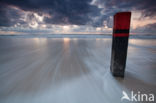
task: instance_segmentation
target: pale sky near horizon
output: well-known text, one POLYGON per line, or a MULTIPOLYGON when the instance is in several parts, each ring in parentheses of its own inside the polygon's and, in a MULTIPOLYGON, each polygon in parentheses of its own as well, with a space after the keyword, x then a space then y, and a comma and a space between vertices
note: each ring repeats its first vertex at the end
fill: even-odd
POLYGON ((155 34, 156 32, 156 0, 20 0, 22 1, 16 0, 1 0, 0 3, 0 34, 32 34, 30 33, 37 34, 108 34, 112 33, 113 15, 118 12, 123 11, 130 11, 132 12, 131 23, 131 33, 143 35, 144 34, 155 34))

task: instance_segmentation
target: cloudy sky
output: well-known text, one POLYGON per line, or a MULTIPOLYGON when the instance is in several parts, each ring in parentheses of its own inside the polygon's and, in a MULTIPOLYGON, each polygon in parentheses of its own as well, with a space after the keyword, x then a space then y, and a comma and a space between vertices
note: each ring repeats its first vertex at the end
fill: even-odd
POLYGON ((142 35, 140 34, 155 34, 156 32, 156 0, 0 0, 0 34, 56 34, 107 34, 112 32, 113 16, 116 12, 125 11, 131 11, 132 13, 131 24, 131 33, 142 35))

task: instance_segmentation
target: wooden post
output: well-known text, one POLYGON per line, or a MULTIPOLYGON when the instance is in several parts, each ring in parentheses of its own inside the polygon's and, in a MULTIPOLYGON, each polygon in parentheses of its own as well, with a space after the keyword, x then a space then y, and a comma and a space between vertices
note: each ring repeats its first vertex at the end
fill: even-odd
POLYGON ((114 15, 114 23, 113 32, 112 47, 111 62, 111 66, 110 68, 113 75, 119 77, 124 77, 125 68, 126 64, 127 50, 128 44, 129 32, 130 24, 131 12, 119 12, 114 15))

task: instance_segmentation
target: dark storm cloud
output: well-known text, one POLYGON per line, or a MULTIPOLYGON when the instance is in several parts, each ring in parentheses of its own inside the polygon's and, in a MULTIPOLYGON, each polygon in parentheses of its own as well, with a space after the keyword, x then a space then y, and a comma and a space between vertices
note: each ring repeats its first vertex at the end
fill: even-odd
POLYGON ((19 17, 18 13, 14 10, 9 8, 6 6, 0 4, 0 26, 11 26, 17 22, 16 19, 20 18, 19 17), (10 18, 11 18, 11 19, 10 20, 10 18))
POLYGON ((10 6, 3 4, 0 3, 0 26, 8 27, 13 26, 17 23, 24 24, 25 24, 27 23, 21 20, 20 19, 23 13, 20 11, 14 8, 11 8, 10 6))
POLYGON ((89 4, 93 1, 91 0, 0 0, 0 5, 3 5, 3 7, 0 7, 0 16, 1 14, 0 21, 0 26, 7 26, 12 25, 16 22, 19 22, 18 18, 21 16, 15 11, 11 11, 10 9, 9 14, 5 12, 8 12, 4 6, 10 5, 15 6, 23 10, 36 12, 42 15, 42 13, 48 13, 53 18, 45 17, 44 20, 45 22, 51 24, 62 24, 62 25, 66 24, 70 24, 83 25, 88 24, 97 27, 104 26, 103 21, 107 21, 107 25, 108 27, 112 27, 112 18, 109 17, 112 16, 117 12, 122 11, 142 10, 141 11, 143 14, 143 16, 155 16, 156 14, 156 0, 95 0, 95 3, 92 5, 89 4), (97 5, 101 5, 104 7, 100 9, 99 9, 97 5), (104 12, 105 13, 100 14, 100 13, 103 8, 104 12), (11 19, 15 19, 13 21, 9 20, 11 19), (96 19, 94 18, 99 17, 96 19))
POLYGON ((100 6, 99 5, 104 8, 104 12, 103 15, 99 16, 101 17, 92 25, 98 26, 102 26, 102 21, 106 20, 107 21, 107 25, 108 27, 112 27, 112 18, 110 18, 111 15, 112 17, 115 13, 123 11, 135 11, 137 10, 141 12, 143 17, 145 17, 150 16, 148 17, 156 16, 156 0, 95 0, 94 5, 100 6))
POLYGON ((9 20, 6 16, 6 12, 3 5, 0 5, 0 26, 9 26, 9 20))
POLYGON ((99 10, 96 6, 88 4, 92 1, 90 0, 19 0, 2 0, 1 2, 4 4, 9 5, 13 5, 19 7, 19 8, 24 10, 27 11, 42 12, 50 14, 53 17, 51 18, 45 18, 45 22, 47 23, 58 24, 72 24, 83 25, 87 23, 87 22, 91 20, 91 17, 98 16, 100 15, 100 8, 99 10))
POLYGON ((156 0, 96 0, 97 2, 95 3, 103 5, 105 7, 106 11, 108 14, 109 15, 111 15, 115 13, 113 12, 124 11, 130 10, 128 11, 135 10, 141 10, 144 14, 146 16, 151 16, 156 15, 156 5, 155 7, 156 3, 156 0))

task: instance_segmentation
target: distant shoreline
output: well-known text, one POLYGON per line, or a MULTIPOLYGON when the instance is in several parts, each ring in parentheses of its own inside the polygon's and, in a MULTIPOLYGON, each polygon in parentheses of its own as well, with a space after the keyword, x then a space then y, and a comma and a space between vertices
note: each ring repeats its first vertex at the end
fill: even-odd
MULTIPOLYGON (((17 34, 19 35, 0 35, 0 37, 9 37, 24 38, 37 38, 35 37, 40 38, 112 38, 112 35, 108 34, 44 34, 46 35, 40 34, 35 34, 27 35, 23 35, 17 34)), ((130 39, 156 39, 156 35, 130 35, 130 39)))

